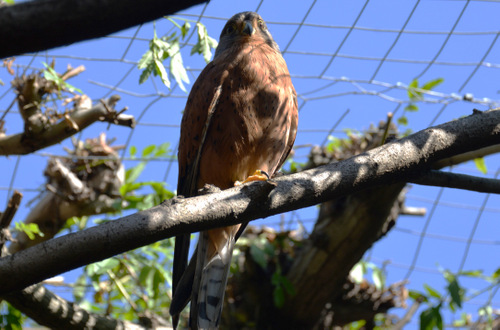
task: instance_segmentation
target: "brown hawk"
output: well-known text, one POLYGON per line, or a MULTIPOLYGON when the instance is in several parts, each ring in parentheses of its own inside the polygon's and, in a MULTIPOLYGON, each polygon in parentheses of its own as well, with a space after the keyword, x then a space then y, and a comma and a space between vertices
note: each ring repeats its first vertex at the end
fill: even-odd
MULTIPOLYGON (((297 99, 287 66, 263 19, 255 12, 243 12, 233 16, 223 28, 213 61, 206 66, 194 84, 188 98, 182 121, 178 156, 179 166, 178 194, 187 197, 195 196, 205 184, 212 184, 224 190, 242 182, 270 177, 281 167, 291 150, 295 139, 298 121, 297 99)), ((245 225, 230 226, 200 233, 197 249, 188 267, 189 235, 176 236, 173 278, 173 297, 170 311, 176 327, 179 313, 191 299, 191 310, 190 323, 192 328, 210 329, 218 327, 234 244, 245 225)))

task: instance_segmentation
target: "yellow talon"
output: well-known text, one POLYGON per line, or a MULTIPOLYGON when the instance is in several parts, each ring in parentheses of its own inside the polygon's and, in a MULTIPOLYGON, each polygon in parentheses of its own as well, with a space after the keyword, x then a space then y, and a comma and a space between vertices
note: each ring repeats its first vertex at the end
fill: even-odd
POLYGON ((240 185, 246 183, 254 181, 266 181, 270 179, 269 174, 266 172, 262 170, 256 170, 252 175, 246 178, 243 182, 239 181, 235 181, 234 186, 240 185))

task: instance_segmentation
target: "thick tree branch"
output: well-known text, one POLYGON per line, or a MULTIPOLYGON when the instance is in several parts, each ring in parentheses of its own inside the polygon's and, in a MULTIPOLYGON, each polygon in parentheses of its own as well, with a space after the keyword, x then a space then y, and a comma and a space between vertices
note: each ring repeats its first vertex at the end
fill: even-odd
POLYGON ((500 194, 500 180, 488 178, 484 178, 462 174, 431 170, 415 179, 408 182, 410 182, 422 185, 434 186, 452 188, 475 191, 479 192, 500 194))
POLYGON ((378 185, 407 181, 418 176, 418 172, 427 169, 436 161, 457 154, 500 143, 500 111, 493 110, 480 114, 476 114, 448 123, 427 129, 338 163, 331 164, 299 173, 276 178, 277 187, 265 182, 257 182, 226 190, 219 193, 187 199, 177 198, 156 207, 95 227, 52 240, 0 259, 0 294, 20 289, 66 271, 163 239, 183 233, 200 231, 211 228, 231 225, 313 205, 378 185))
POLYGON ((120 329, 127 330, 146 329, 143 327, 130 322, 117 320, 110 317, 90 313, 84 309, 73 303, 69 302, 49 291, 39 284, 37 284, 20 291, 3 296, 13 306, 40 324, 56 329, 120 329))
POLYGON ((106 100, 103 100, 90 109, 80 109, 70 113, 56 124, 48 126, 39 132, 28 134, 26 132, 7 136, 0 136, 0 155, 19 155, 31 153, 35 151, 60 142, 82 130, 97 121, 104 121, 120 125, 131 127, 135 127, 135 120, 132 116, 123 114, 115 110, 114 106, 119 99, 119 96, 115 95, 106 100))
POLYGON ((12 6, 7 6, 0 8, 0 34, 2 38, 2 47, 0 47, 0 58, 12 56, 30 52, 35 52, 55 47, 67 45, 76 42, 100 37, 162 17, 203 2, 203 0, 188 0, 184 1, 164 0, 145 0, 141 1, 127 0, 37 0, 18 3, 12 6))

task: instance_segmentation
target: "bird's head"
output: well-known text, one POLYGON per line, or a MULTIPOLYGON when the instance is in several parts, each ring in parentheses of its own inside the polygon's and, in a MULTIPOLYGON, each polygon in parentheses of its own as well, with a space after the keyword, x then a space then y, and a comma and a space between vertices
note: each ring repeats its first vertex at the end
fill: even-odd
POLYGON ((262 41, 279 52, 279 47, 273 39, 272 36, 268 30, 265 22, 260 15, 254 12, 241 12, 230 18, 222 30, 218 46, 216 50, 214 58, 216 57, 225 50, 237 43, 244 43, 250 41, 262 41))

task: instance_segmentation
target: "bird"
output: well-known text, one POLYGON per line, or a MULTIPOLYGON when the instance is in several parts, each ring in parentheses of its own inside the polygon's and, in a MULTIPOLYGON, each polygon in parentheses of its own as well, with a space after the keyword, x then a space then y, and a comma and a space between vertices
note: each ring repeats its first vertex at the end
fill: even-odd
MULTIPOLYGON (((256 12, 241 12, 231 17, 224 26, 212 61, 208 63, 193 85, 187 100, 182 119, 178 153, 179 172, 177 194, 186 197, 196 196, 206 183, 224 190, 246 182, 258 180, 267 180, 275 175, 284 163, 292 149, 296 137, 298 121, 298 106, 297 95, 286 63, 264 20, 256 12)), ((173 267, 172 286, 173 293, 170 311, 175 329, 181 311, 191 300, 190 317, 190 329, 215 329, 219 327, 225 290, 234 244, 247 224, 213 229, 200 233, 196 249, 188 265, 190 234, 176 236, 173 267)))

